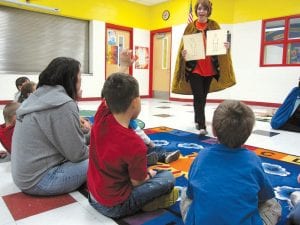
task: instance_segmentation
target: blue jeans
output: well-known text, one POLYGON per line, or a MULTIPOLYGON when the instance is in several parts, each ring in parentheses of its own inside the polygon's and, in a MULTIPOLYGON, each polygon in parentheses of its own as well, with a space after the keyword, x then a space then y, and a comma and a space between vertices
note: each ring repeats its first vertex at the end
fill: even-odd
POLYGON ((73 163, 68 161, 58 166, 54 167, 47 171, 40 181, 36 185, 31 188, 27 190, 22 191, 28 194, 44 196, 57 195, 68 193, 73 191, 80 187, 86 180, 86 176, 88 164, 88 159, 77 163, 73 163))
POLYGON ((286 225, 300 225, 300 203, 298 203, 290 213, 288 216, 288 219, 286 225))
POLYGON ((134 187, 128 199, 122 203, 118 205, 112 207, 108 207, 104 206, 97 202, 91 194, 89 196, 89 201, 91 205, 99 212, 104 215, 113 218, 118 218, 133 214, 140 210, 147 203, 162 195, 169 193, 174 188, 175 179, 170 171, 159 171, 153 178, 148 180, 144 183, 138 186, 134 187))

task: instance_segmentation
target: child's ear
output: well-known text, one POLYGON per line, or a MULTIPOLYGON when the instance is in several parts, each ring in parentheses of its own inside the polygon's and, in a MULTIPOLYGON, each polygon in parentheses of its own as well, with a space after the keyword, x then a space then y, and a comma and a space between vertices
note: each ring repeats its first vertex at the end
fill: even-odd
POLYGON ((16 122, 16 115, 14 115, 12 119, 12 124, 15 124, 16 122))
POLYGON ((137 106, 139 102, 139 98, 137 97, 132 100, 132 104, 136 107, 137 106))

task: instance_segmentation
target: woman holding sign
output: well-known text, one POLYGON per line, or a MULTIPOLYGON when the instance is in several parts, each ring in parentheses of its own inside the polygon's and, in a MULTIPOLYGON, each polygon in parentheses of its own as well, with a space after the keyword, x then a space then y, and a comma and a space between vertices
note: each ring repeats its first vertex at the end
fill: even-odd
MULTIPOLYGON (((200 136, 207 135, 205 120, 205 105, 208 92, 210 92, 222 90, 235 84, 235 78, 230 55, 226 50, 224 55, 211 55, 205 54, 205 49, 207 50, 208 45, 206 37, 207 37, 207 31, 212 30, 220 30, 218 23, 210 19, 208 19, 212 11, 212 3, 208 0, 197 0, 194 9, 198 18, 193 22, 188 24, 184 32, 184 36, 185 40, 197 40, 194 38, 187 38, 191 35, 199 33, 203 40, 197 39, 204 48, 201 55, 201 49, 198 51, 189 52, 189 48, 190 44, 185 45, 183 41, 181 41, 176 62, 175 71, 172 87, 172 92, 178 94, 193 94, 194 102, 195 123, 196 129, 200 130, 200 136), (193 53, 195 58, 193 58, 193 53)), ((220 47, 226 48, 225 50, 229 49, 229 43, 227 39, 220 47)), ((216 47, 216 40, 211 40, 213 46, 216 47)), ((198 43, 194 43, 193 46, 199 46, 198 43)))

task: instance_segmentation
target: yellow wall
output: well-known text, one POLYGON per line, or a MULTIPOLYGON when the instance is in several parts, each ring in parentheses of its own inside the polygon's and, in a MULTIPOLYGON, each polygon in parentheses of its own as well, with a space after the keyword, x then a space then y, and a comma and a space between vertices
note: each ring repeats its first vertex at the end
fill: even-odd
MULTIPOLYGON (((146 6, 130 2, 126 0, 31 0, 31 3, 59 8, 62 10, 58 15, 88 20, 97 20, 129 27, 141 28, 151 30, 169 27, 187 22, 190 0, 173 0, 153 6, 146 6), (170 11, 170 16, 169 20, 165 21, 161 18, 162 12, 166 9, 170 11)), ((214 19, 220 23, 228 24, 251 21, 297 14, 300 14, 300 4, 299 0, 288 0, 284 2, 280 1, 272 0, 211 0, 213 4, 213 12, 211 18, 214 19)), ((4 3, 0 3, 1 4, 16 7, 15 5, 4 3)), ((193 4, 197 1, 193 0, 193 4)))
MULTIPOLYGON (((129 2, 125 0, 31 0, 30 3, 46 6, 48 6, 60 9, 60 13, 55 14, 58 15, 87 20, 97 20, 129 27, 136 27, 140 28, 149 29, 150 17, 150 12, 149 7, 139 4, 129 2)), ((5 5, 21 8, 13 4, 1 3, 0 4, 5 5)), ((39 10, 34 10, 27 8, 28 10, 37 11, 39 10)))
POLYGON ((272 0, 235 0, 234 17, 234 23, 236 23, 257 20, 280 17, 284 16, 300 14, 300 0, 288 0, 284 1, 272 0))
MULTIPOLYGON (((173 0, 157 5, 150 7, 151 15, 159 15, 157 16, 153 16, 150 22, 150 26, 152 30, 157 29, 164 27, 171 27, 172 25, 176 25, 180 24, 187 23, 188 16, 190 3, 190 0, 173 0), (163 21, 161 16, 163 11, 167 9, 170 11, 170 19, 167 21, 163 21)), ((226 5, 224 0, 213 0, 213 10, 211 18, 221 23, 225 23, 229 24, 233 23, 233 16, 234 0, 226 0, 226 5)), ((193 0, 193 14, 195 20, 196 18, 194 11, 194 4, 197 0, 193 0)))

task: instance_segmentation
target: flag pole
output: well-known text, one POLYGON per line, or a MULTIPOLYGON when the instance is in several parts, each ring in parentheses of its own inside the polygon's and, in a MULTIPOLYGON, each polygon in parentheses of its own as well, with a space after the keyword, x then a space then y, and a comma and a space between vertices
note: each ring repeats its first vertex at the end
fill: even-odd
POLYGON ((193 12, 192 7, 193 9, 192 4, 192 0, 190 0, 189 12, 188 17, 188 23, 192 23, 193 21, 193 12))

